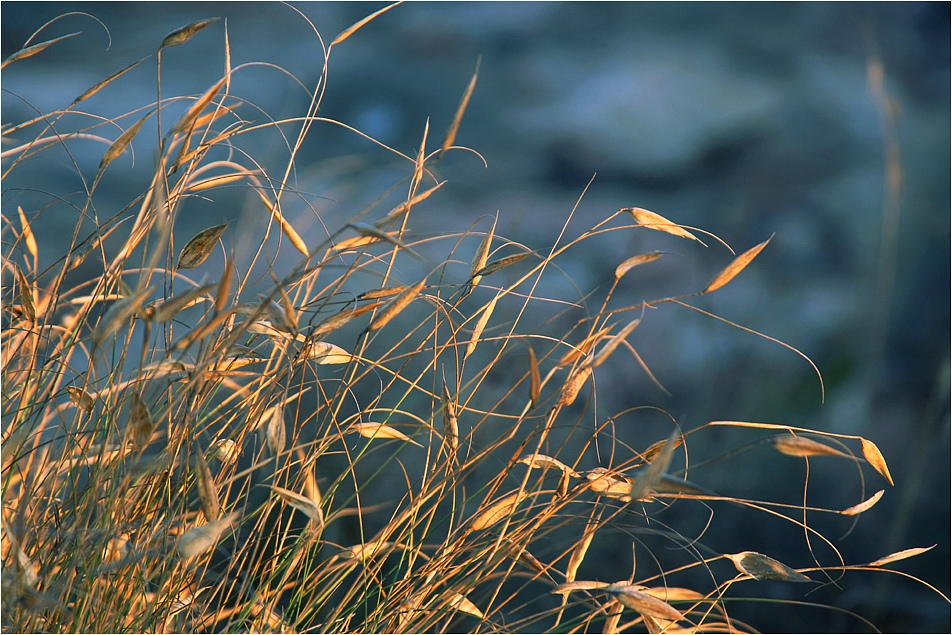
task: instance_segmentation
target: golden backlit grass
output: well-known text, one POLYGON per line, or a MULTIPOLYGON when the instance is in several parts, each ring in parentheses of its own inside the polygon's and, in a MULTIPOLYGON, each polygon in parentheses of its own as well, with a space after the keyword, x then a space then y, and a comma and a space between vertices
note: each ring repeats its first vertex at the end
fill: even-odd
MULTIPOLYGON (((666 433, 626 444, 615 432, 621 419, 636 421, 647 410, 636 407, 606 417, 595 407, 599 378, 621 373, 659 384, 638 350, 638 327, 666 303, 714 316, 691 301, 735 282, 770 240, 728 258, 706 288, 675 297, 631 300, 619 292, 619 282, 667 255, 661 251, 620 255, 609 290, 585 290, 587 312, 577 296, 549 297, 538 292, 566 259, 578 258, 615 232, 656 232, 684 238, 688 248, 704 248, 697 234, 711 235, 642 208, 622 207, 580 234, 570 232, 571 208, 555 245, 521 245, 496 234, 496 219, 479 218, 466 230, 444 235, 427 233, 426 218, 440 207, 438 161, 449 152, 475 152, 454 143, 478 77, 473 74, 446 135, 430 144, 428 123, 414 157, 377 145, 406 164, 406 178, 379 199, 400 190, 403 200, 389 210, 375 205, 319 235, 297 229, 316 214, 294 182, 296 154, 314 125, 345 125, 318 116, 330 53, 368 21, 360 21, 323 49, 324 69, 303 116, 271 121, 231 89, 232 77, 249 66, 233 66, 224 22, 204 19, 157 40, 157 100, 119 118, 100 118, 79 109, 94 93, 111 90, 132 64, 82 93, 67 109, 4 125, 4 178, 51 150, 99 143, 103 159, 85 187, 75 226, 61 252, 40 253, 36 236, 62 200, 26 210, 4 192, 3 315, 3 628, 10 632, 303 632, 541 632, 747 632, 757 628, 731 618, 732 602, 758 598, 757 585, 766 580, 792 585, 802 602, 814 586, 842 582, 847 571, 891 571, 884 566, 924 550, 909 550, 862 564, 843 562, 833 542, 809 523, 816 516, 841 517, 845 528, 880 499, 892 476, 873 441, 779 424, 715 421, 687 431, 669 416, 666 433), (832 509, 719 495, 688 478, 688 445, 708 443, 723 426, 752 429, 761 436, 743 446, 723 449, 708 464, 754 450, 809 462, 838 461, 845 478, 870 479, 876 491, 832 509), (737 506, 787 522, 803 534, 802 559, 788 564, 755 550, 719 553, 715 538, 667 526, 666 509, 692 505, 715 512, 737 506), (222 38, 226 70, 174 120, 164 111, 179 100, 162 94, 162 52, 198 37, 222 38), (234 225, 214 223, 184 240, 177 228, 197 200, 237 188, 271 221, 248 254, 238 252, 234 225), (149 134, 156 134, 154 162, 141 151, 135 164, 151 185, 110 217, 94 203, 114 168, 149 134), (630 533, 636 568, 599 574, 590 552, 604 533, 630 533), (287 139, 287 163, 269 168, 244 141, 265 131, 287 139), (647 547, 646 537, 662 537, 679 555, 647 547), (689 589, 680 580, 708 580, 689 589)), ((3 64, 22 63, 63 39, 29 44, 3 64)))

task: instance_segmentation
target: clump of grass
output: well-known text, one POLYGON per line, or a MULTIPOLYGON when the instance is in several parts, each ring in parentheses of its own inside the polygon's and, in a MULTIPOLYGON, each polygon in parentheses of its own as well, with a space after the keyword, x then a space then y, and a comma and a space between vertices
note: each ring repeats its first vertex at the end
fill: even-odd
MULTIPOLYGON (((75 199, 50 194, 48 202, 26 210, 4 192, 3 317, 3 627, 10 632, 400 631, 747 632, 754 628, 731 617, 733 602, 758 597, 758 585, 794 585, 792 604, 853 571, 894 572, 884 566, 926 550, 909 550, 861 564, 848 564, 813 522, 819 515, 850 522, 880 500, 882 489, 836 508, 743 499, 703 487, 704 470, 747 451, 775 452, 807 463, 838 460, 864 484, 867 464, 876 480, 892 482, 886 462, 873 441, 779 424, 714 421, 688 431, 658 408, 635 406, 606 417, 595 405, 599 378, 637 371, 644 380, 659 383, 637 349, 638 326, 667 303, 711 315, 689 302, 733 282, 769 243, 769 239, 734 256, 703 290, 638 302, 620 296, 618 282, 666 255, 657 250, 621 258, 608 292, 556 298, 539 291, 563 286, 559 265, 617 232, 671 234, 691 246, 724 245, 719 238, 638 207, 623 207, 589 229, 572 235, 573 207, 554 245, 521 245, 496 234, 496 220, 482 217, 460 233, 428 235, 426 217, 439 203, 438 161, 448 152, 474 151, 454 145, 476 79, 473 75, 447 133, 436 144, 427 128, 413 157, 377 143, 406 164, 406 177, 373 206, 317 235, 296 229, 320 219, 294 181, 296 155, 315 125, 344 125, 318 116, 330 53, 367 22, 361 20, 323 49, 324 69, 303 116, 273 121, 232 91, 232 78, 250 67, 232 65, 225 31, 225 72, 200 96, 171 98, 162 93, 162 51, 214 33, 207 19, 165 36, 156 53, 158 99, 120 118, 101 118, 78 109, 94 92, 112 90, 122 71, 95 85, 66 108, 4 127, 4 178, 44 153, 103 142, 103 157, 93 178, 84 180, 78 218, 65 251, 41 255, 35 233, 52 213, 75 199), (795 530, 803 539, 803 559, 784 563, 755 549, 723 553, 698 530, 679 528, 674 510, 690 505, 706 513, 727 505, 754 510, 795 530), (240 253, 234 226, 218 223, 184 238, 177 229, 197 200, 224 196, 237 187, 269 221, 254 248, 240 253), (145 191, 109 218, 100 217, 96 192, 154 124, 156 153, 145 191), (756 434, 742 447, 722 449, 688 468, 688 445, 706 447, 723 427, 743 428, 756 434), (602 569, 590 554, 609 532, 631 536, 631 562, 602 569), (262 132, 286 142, 286 161, 273 168, 255 155, 262 132), (393 208, 380 207, 396 191, 402 198, 393 208)), ((32 43, 4 63, 18 62, 46 48, 32 43)))

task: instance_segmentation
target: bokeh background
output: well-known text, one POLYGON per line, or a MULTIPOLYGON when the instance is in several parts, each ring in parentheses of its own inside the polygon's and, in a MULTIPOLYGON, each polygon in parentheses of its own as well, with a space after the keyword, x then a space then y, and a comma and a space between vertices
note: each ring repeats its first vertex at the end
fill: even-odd
MULTIPOLYGON (((846 562, 862 563, 906 547, 939 545, 927 555, 896 566, 950 592, 949 334, 950 330, 950 7, 948 3, 427 3, 397 6, 333 51, 321 115, 345 122, 407 154, 414 155, 428 117, 434 144, 440 139, 479 60, 479 81, 456 142, 479 150, 489 167, 467 152, 448 156, 438 169, 450 181, 427 210, 430 231, 461 231, 482 216, 499 214, 498 233, 536 249, 550 245, 587 183, 596 176, 579 206, 573 228, 589 227, 622 207, 642 206, 681 223, 714 232, 740 252, 776 233, 770 245, 739 279, 698 306, 797 347, 817 364, 826 382, 825 404, 810 366, 788 350, 689 311, 668 311, 639 328, 636 346, 671 395, 666 396, 639 374, 600 383, 600 392, 663 407, 688 428, 719 419, 776 422, 868 437, 882 448, 897 484, 841 543, 846 562), (888 187, 889 156, 899 156, 901 187, 888 187)), ((2 57, 17 51, 36 28, 57 15, 81 10, 100 20, 76 14, 54 23, 40 40, 80 30, 83 34, 2 71, 4 125, 64 106, 99 79, 149 54, 151 58, 88 103, 89 110, 114 117, 155 100, 154 50, 167 32, 199 18, 226 16, 234 65, 255 60, 281 66, 313 87, 323 62, 315 32, 291 7, 275 3, 2 3, 2 57)), ((298 159, 298 189, 311 192, 328 225, 347 219, 407 175, 407 166, 359 137, 332 126, 316 126, 298 159)), ((868 617, 887 632, 949 632, 950 606, 923 587, 896 576, 850 576, 844 589, 796 599, 828 601, 868 617)), ((730 257, 715 246, 701 254, 666 236, 659 243, 624 243, 577 258, 566 270, 581 290, 609 284, 616 264, 645 246, 684 254, 682 259, 625 289, 632 300, 701 287, 730 257)), ((222 24, 164 55, 163 94, 199 94, 220 77, 224 64, 222 24)), ((76 167, 64 155, 40 158, 3 183, 3 216, 43 205, 49 198, 28 189, 77 193, 76 167)), ((258 65, 236 75, 235 91, 273 118, 299 115, 308 103, 303 90, 275 69, 258 65)), ((794 632, 862 630, 863 626, 834 611, 784 613, 770 605, 755 605, 738 614, 769 630, 794 632)), ((707 485, 753 496, 789 486, 790 471, 770 456, 737 474, 715 473, 707 485)), ((781 558, 788 545, 748 517, 724 524, 714 542, 726 552, 756 548, 781 558)), ((343 29, 382 5, 377 3, 295 3, 329 43, 343 29)), ((227 220, 255 231, 240 203, 216 202, 180 229, 182 235, 227 220)), ((121 208, 143 189, 131 174, 100 194, 99 208, 121 208)), ((40 234, 41 249, 54 250, 75 219, 53 215, 40 234)), ((812 490, 854 497, 857 490, 834 471, 811 480, 812 490)), ((87 179, 94 174, 104 147, 77 146, 74 158, 87 179)), ((600 557, 614 558, 631 547, 618 544, 601 548, 600 557)), ((151 160, 145 134, 136 144, 138 162, 151 160)), ((282 149, 270 139, 262 149, 280 158, 282 149)))

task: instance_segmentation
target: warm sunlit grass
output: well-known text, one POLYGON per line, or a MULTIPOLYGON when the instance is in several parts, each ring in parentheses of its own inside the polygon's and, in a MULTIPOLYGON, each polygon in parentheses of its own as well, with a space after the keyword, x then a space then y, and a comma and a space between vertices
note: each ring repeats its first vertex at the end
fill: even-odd
MULTIPOLYGON (((842 530, 878 500, 891 476, 879 449, 869 440, 778 425, 715 421, 688 431, 659 409, 634 407, 606 416, 595 408, 599 377, 630 372, 661 385, 638 352, 638 326, 664 303, 707 314, 691 301, 731 283, 771 241, 737 250, 705 288, 648 300, 625 298, 617 284, 666 255, 655 251, 620 258, 610 288, 554 297, 561 265, 618 231, 680 236, 687 248, 726 248, 719 238, 622 201, 593 227, 574 234, 572 200, 556 245, 521 245, 496 234, 496 219, 484 216, 454 234, 429 234, 425 214, 440 204, 436 167, 447 152, 476 152, 453 144, 477 77, 469 83, 450 129, 437 137, 427 128, 414 157, 379 144, 406 164, 406 179, 393 185, 405 201, 390 210, 375 206, 321 235, 296 230, 312 211, 294 185, 296 151, 315 123, 339 125, 317 116, 326 74, 312 90, 310 108, 298 118, 273 122, 231 91, 232 65, 225 38, 226 71, 176 119, 165 110, 183 98, 162 93, 162 51, 197 37, 224 37, 223 22, 201 21, 168 35, 157 50, 158 100, 119 119, 76 115, 92 93, 114 89, 115 74, 65 109, 4 126, 3 177, 55 148, 102 142, 104 153, 63 251, 40 254, 35 235, 61 200, 28 210, 4 192, 3 311, 3 628, 10 632, 398 631, 745 632, 757 628, 731 619, 732 602, 758 597, 757 584, 794 584, 793 596, 809 603, 808 590, 921 552, 917 549, 864 565, 841 561, 834 543, 810 523, 818 516, 840 517, 842 530), (870 492, 833 510, 722 496, 686 478, 691 444, 707 444, 726 425, 759 435, 741 447, 722 448, 703 463, 727 470, 743 451, 769 452, 806 461, 838 461, 845 479, 869 479, 870 492), (722 554, 712 538, 668 524, 670 507, 693 505, 707 513, 738 506, 799 529, 804 557, 795 569, 756 550, 722 554), (269 219, 268 228, 244 254, 232 225, 214 225, 184 241, 176 226, 191 204, 239 187, 269 219), (149 172, 151 185, 123 209, 108 216, 95 207, 96 194, 138 140, 162 130, 154 163, 140 153, 135 170, 149 172), (604 532, 630 534, 637 569, 576 578, 604 532), (289 160, 281 166, 259 164, 253 142, 262 131, 286 138, 289 160), (664 434, 620 435, 620 422, 660 414, 667 423, 664 434), (79 267, 97 274, 77 281, 79 267)), ((324 59, 363 25, 362 21, 322 48, 324 59)), ((5 63, 42 53, 41 36, 5 63)), ((767 337, 740 327, 739 337, 767 337)))

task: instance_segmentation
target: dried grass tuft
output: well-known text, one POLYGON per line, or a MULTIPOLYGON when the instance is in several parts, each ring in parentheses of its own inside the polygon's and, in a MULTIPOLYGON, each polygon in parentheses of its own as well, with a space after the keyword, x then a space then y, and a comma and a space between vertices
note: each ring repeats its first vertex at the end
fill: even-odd
MULTIPOLYGON (((814 520, 823 513, 825 532, 846 528, 889 498, 887 489, 865 494, 865 477, 893 482, 882 452, 871 440, 774 424, 716 420, 687 431, 670 415, 658 433, 658 408, 626 405, 622 412, 605 412, 625 397, 599 391, 600 380, 620 377, 664 390, 638 350, 658 306, 683 307, 776 342, 683 300, 715 292, 750 266, 769 240, 738 256, 699 294, 655 298, 625 297, 617 282, 663 254, 649 250, 603 272, 612 289, 546 297, 539 289, 566 289, 562 265, 611 234, 653 241, 673 234, 697 249, 699 232, 641 208, 625 207, 577 235, 569 232, 573 209, 556 244, 525 246, 503 237, 501 216, 486 231, 436 234, 429 222, 453 184, 433 167, 446 153, 471 150, 456 145, 461 122, 476 87, 478 63, 439 149, 427 151, 428 125, 413 157, 393 149, 344 124, 320 116, 330 54, 337 45, 357 47, 392 4, 359 21, 326 46, 311 23, 321 73, 313 87, 287 73, 311 100, 306 112, 283 119, 258 110, 256 96, 234 92, 254 64, 232 64, 227 24, 212 18, 191 23, 145 46, 159 55, 134 62, 87 88, 68 109, 4 125, 4 235, 2 305, 3 630, 7 632, 455 632, 737 632, 751 629, 731 617, 737 603, 757 595, 756 580, 792 583, 862 572, 895 573, 887 565, 928 552, 910 548, 862 565, 847 565, 814 520), (404 164, 405 175, 356 216, 349 200, 325 209, 309 194, 295 157, 307 138, 328 126, 343 127, 404 164), (744 498, 745 477, 732 459, 750 450, 778 462, 822 463, 860 484, 833 509, 744 498), (768 516, 787 529, 810 567, 797 570, 752 549, 723 556, 715 532, 695 534, 714 513, 768 516), (70 109, 91 96, 115 97, 128 73, 154 60, 157 80, 155 99, 116 117, 70 109), (164 48, 193 46, 198 40, 221 41, 226 67, 180 66, 164 48), (65 195, 55 174, 22 169, 64 151, 91 180, 65 195), (142 189, 111 217, 103 217, 102 192, 119 178, 142 189), (171 72, 206 80, 198 95, 162 95, 171 72), (710 466, 723 466, 737 490, 717 495, 703 487, 710 466), (154 145, 155 161, 138 160, 120 177, 117 159, 154 145), (47 224, 77 219, 66 239, 49 241, 47 224), (599 551, 622 546, 632 560, 599 558, 599 551), (379 205, 399 190, 407 196, 388 211, 379 205), (731 428, 755 438, 734 448, 731 428), (235 223, 235 201, 249 216, 235 223), (291 150, 276 159, 272 146, 291 150)), ((43 26, 4 66, 37 56, 76 34, 39 41, 43 26)), ((791 606, 812 601, 799 585, 787 591, 791 606)))

